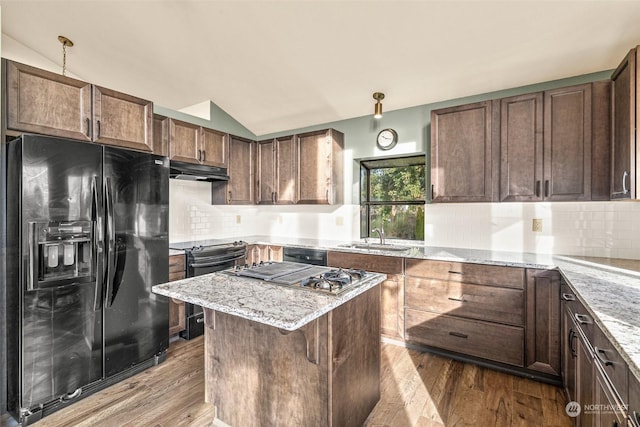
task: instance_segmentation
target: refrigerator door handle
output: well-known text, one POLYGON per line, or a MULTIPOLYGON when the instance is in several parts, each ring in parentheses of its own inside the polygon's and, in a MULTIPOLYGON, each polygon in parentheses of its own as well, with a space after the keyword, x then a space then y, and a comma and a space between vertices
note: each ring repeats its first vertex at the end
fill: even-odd
POLYGON ((110 307, 113 302, 113 283, 115 276, 115 264, 116 260, 115 247, 115 233, 113 197, 111 186, 111 179, 107 177, 105 179, 105 197, 106 219, 106 234, 105 238, 107 246, 106 253, 106 275, 105 279, 106 283, 106 295, 105 306, 110 307))
POLYGON ((93 265, 95 277, 94 306, 94 311, 102 309, 103 293, 104 293, 103 284, 104 269, 103 264, 103 256, 102 221, 102 217, 100 213, 100 200, 98 196, 97 177, 93 176, 91 184, 92 196, 92 208, 91 217, 93 229, 92 231, 93 237, 92 249, 93 253, 93 265))

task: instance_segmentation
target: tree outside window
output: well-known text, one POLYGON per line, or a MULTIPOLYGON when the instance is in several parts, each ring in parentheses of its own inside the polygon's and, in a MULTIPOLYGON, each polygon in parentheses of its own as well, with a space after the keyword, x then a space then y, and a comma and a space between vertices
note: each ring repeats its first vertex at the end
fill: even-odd
POLYGON ((361 237, 373 237, 371 231, 375 228, 383 229, 387 238, 418 240, 424 240, 425 169, 425 156, 413 156, 407 157, 361 161, 360 197, 361 205, 361 237))

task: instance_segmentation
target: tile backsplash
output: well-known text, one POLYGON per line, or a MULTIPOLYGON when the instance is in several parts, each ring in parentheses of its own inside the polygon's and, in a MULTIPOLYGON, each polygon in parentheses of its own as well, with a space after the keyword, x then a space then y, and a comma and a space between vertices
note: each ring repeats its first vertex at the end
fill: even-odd
MULTIPOLYGON (((500 251, 514 251, 640 259, 640 202, 611 202, 480 203, 466 204, 427 204, 425 210, 425 243, 432 246, 459 247, 500 251), (539 233, 532 230, 532 219, 541 219, 542 229, 539 233)), ((321 205, 285 206, 223 206, 210 204, 210 183, 170 180, 170 241, 255 235, 342 240, 354 240, 359 238, 359 205, 326 206, 321 205)))

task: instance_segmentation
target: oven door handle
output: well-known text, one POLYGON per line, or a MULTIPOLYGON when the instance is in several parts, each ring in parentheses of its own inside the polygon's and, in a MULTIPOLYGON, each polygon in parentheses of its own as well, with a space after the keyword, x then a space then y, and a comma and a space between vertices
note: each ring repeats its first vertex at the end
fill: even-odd
POLYGON ((226 258, 218 260, 214 262, 207 262, 203 263, 193 262, 189 264, 189 267, 194 268, 201 268, 212 267, 225 264, 231 262, 229 261, 233 261, 244 258, 244 255, 237 255, 235 256, 226 258))

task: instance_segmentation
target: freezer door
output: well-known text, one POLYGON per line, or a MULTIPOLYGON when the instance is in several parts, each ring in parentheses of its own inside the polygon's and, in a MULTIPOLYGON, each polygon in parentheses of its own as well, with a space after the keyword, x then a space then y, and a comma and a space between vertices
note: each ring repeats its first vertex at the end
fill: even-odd
POLYGON ((107 272, 104 317, 105 373, 108 377, 146 360, 168 348, 168 300, 151 292, 151 286, 168 281, 168 188, 169 170, 167 158, 128 150, 105 147, 104 178, 106 235, 105 239, 107 272))
POLYGON ((17 315, 21 319, 19 335, 9 334, 9 362, 13 377, 11 404, 25 408, 31 408, 55 399, 67 399, 80 394, 79 389, 102 378, 102 276, 100 232, 102 205, 102 150, 99 146, 43 136, 25 135, 20 140, 10 143, 8 160, 20 165, 8 179, 19 181, 21 197, 19 203, 10 205, 7 212, 8 228, 20 230, 19 261, 9 256, 7 287, 11 307, 9 315, 17 315), (38 259, 34 270, 34 256, 38 259), (17 361, 20 368, 14 369, 17 361), (20 403, 15 397, 19 393, 20 403))

